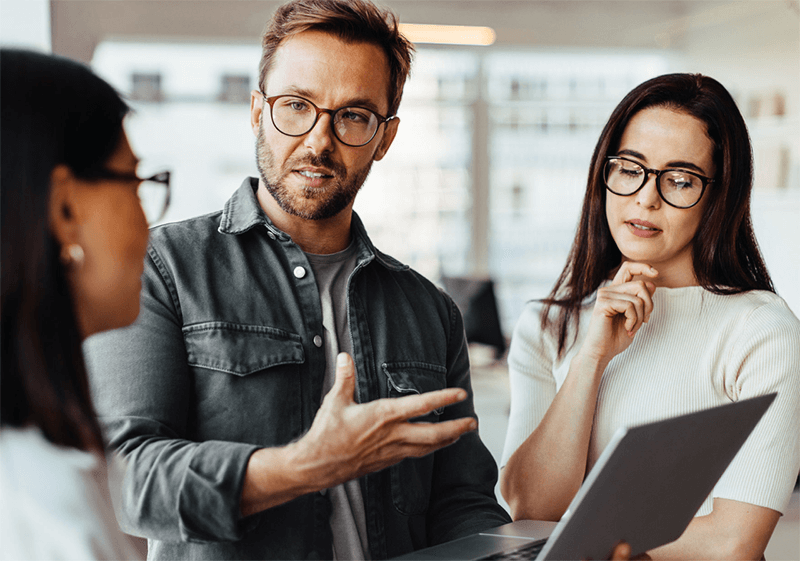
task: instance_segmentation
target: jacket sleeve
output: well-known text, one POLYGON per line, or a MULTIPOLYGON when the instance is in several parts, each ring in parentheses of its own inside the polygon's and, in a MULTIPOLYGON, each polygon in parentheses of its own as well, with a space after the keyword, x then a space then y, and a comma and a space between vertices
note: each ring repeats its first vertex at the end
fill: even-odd
POLYGON ((239 514, 240 499, 247 462, 257 446, 223 441, 193 442, 192 434, 193 385, 183 340, 180 304, 167 271, 155 250, 150 247, 143 277, 140 315, 132 326, 96 335, 85 341, 84 350, 95 404, 110 447, 121 455, 126 465, 117 513, 120 525, 125 532, 151 539, 195 542, 237 540, 241 538, 245 529, 239 514))
MULTIPOLYGON (((494 491, 498 477, 497 465, 476 431, 464 435, 454 444, 435 452, 434 468, 431 499, 427 513, 427 526, 431 545, 445 542, 510 522, 510 517, 497 502, 494 491)), ((474 409, 467 344, 461 314, 451 299, 446 296, 449 313, 449 323, 447 359, 447 387, 460 387, 468 391, 468 398, 459 404, 447 407, 442 416, 442 420, 471 416, 477 418, 474 409)))

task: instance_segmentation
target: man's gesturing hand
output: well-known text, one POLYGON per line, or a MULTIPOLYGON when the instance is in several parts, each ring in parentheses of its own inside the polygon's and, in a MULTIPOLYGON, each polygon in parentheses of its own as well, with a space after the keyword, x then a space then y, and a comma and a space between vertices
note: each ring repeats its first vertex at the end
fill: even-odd
POLYGON ((381 399, 363 404, 354 402, 355 368, 349 355, 342 353, 338 356, 335 383, 324 399, 308 433, 299 440, 281 448, 267 448, 256 451, 249 460, 245 477, 240 508, 244 516, 284 503, 303 494, 321 490, 390 466, 407 457, 421 457, 453 443, 463 434, 476 428, 478 423, 471 417, 433 423, 409 422, 409 420, 466 399, 466 390, 451 388, 422 394, 389 399, 381 399))
POLYGON ((335 385, 325 397, 309 432, 298 443, 297 463, 310 473, 314 481, 324 482, 324 488, 388 467, 407 457, 421 457, 454 442, 464 433, 476 428, 476 421, 471 417, 437 423, 409 423, 410 419, 426 414, 435 409, 462 401, 467 395, 463 389, 455 388, 392 399, 382 399, 364 404, 354 402, 355 371, 352 359, 345 352, 338 355, 335 385))

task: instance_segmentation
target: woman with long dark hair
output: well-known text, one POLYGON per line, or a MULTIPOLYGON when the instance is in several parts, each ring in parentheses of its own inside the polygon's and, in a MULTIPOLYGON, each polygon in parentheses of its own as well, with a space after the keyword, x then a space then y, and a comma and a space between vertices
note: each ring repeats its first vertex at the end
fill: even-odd
POLYGON ((775 291, 755 240, 751 222, 752 152, 745 123, 730 94, 716 81, 703 75, 673 74, 651 79, 632 90, 614 110, 594 150, 578 230, 566 265, 548 298, 527 306, 514 332, 509 357, 512 404, 500 485, 514 517, 559 520, 616 428, 657 420, 775 391, 778 397, 679 539, 648 553, 654 558, 761 558, 782 511, 786 508, 800 465, 800 323, 775 291))
MULTIPOLYGON (((140 283, 148 235, 146 217, 137 195, 143 181, 136 175, 137 161, 128 143, 122 124, 129 108, 113 88, 82 65, 64 58, 18 50, 0 50, 0 125, 1 129, 0 208, 2 215, 2 338, 0 464, 0 534, 3 558, 138 558, 137 552, 118 530, 109 502, 102 436, 92 404, 81 347, 83 339, 97 332, 130 324, 138 316, 140 283)), ((167 176, 156 177, 167 193, 167 176)))

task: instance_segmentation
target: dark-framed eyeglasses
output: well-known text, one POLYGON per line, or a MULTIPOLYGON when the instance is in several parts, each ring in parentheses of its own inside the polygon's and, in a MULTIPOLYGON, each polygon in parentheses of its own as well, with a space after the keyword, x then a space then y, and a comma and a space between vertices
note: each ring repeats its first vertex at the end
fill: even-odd
POLYGON ((660 197, 668 204, 676 208, 687 209, 696 205, 701 199, 708 184, 713 183, 714 180, 688 170, 668 168, 661 170, 650 169, 635 161, 623 157, 611 156, 606 158, 604 170, 604 180, 606 188, 612 193, 622 196, 629 196, 638 192, 648 180, 650 174, 654 174, 656 178, 656 186, 660 197))
POLYGON ((294 95, 279 95, 269 97, 261 90, 264 100, 269 104, 272 123, 278 131, 285 135, 295 137, 305 135, 313 129, 322 113, 328 113, 331 117, 331 128, 336 138, 345 145, 352 147, 358 147, 366 145, 374 138, 380 125, 395 119, 396 115, 385 117, 368 108, 353 106, 342 107, 334 110, 317 107, 313 102, 302 97, 294 95))
POLYGON ((163 171, 146 178, 142 178, 135 174, 116 172, 111 170, 101 169, 96 171, 89 173, 87 179, 98 179, 117 180, 125 182, 138 182, 137 193, 148 224, 153 225, 163 218, 169 205, 171 196, 171 188, 170 183, 171 171, 163 171))

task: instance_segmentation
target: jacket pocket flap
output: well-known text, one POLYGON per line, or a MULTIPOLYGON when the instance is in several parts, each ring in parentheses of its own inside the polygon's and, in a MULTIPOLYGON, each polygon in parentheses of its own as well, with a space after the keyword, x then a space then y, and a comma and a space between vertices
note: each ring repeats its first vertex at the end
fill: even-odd
MULTIPOLYGON (((417 394, 444 389, 446 385, 446 368, 432 364, 417 362, 396 362, 394 363, 383 363, 382 368, 387 378, 389 390, 389 395, 399 396, 417 394)), ((443 407, 433 411, 439 416, 443 411, 443 407)))
POLYGON ((304 354, 300 336, 286 331, 265 326, 240 324, 225 322, 208 322, 184 327, 183 332, 189 366, 203 368, 244 376, 272 367, 284 364, 299 364, 304 362, 304 354))

